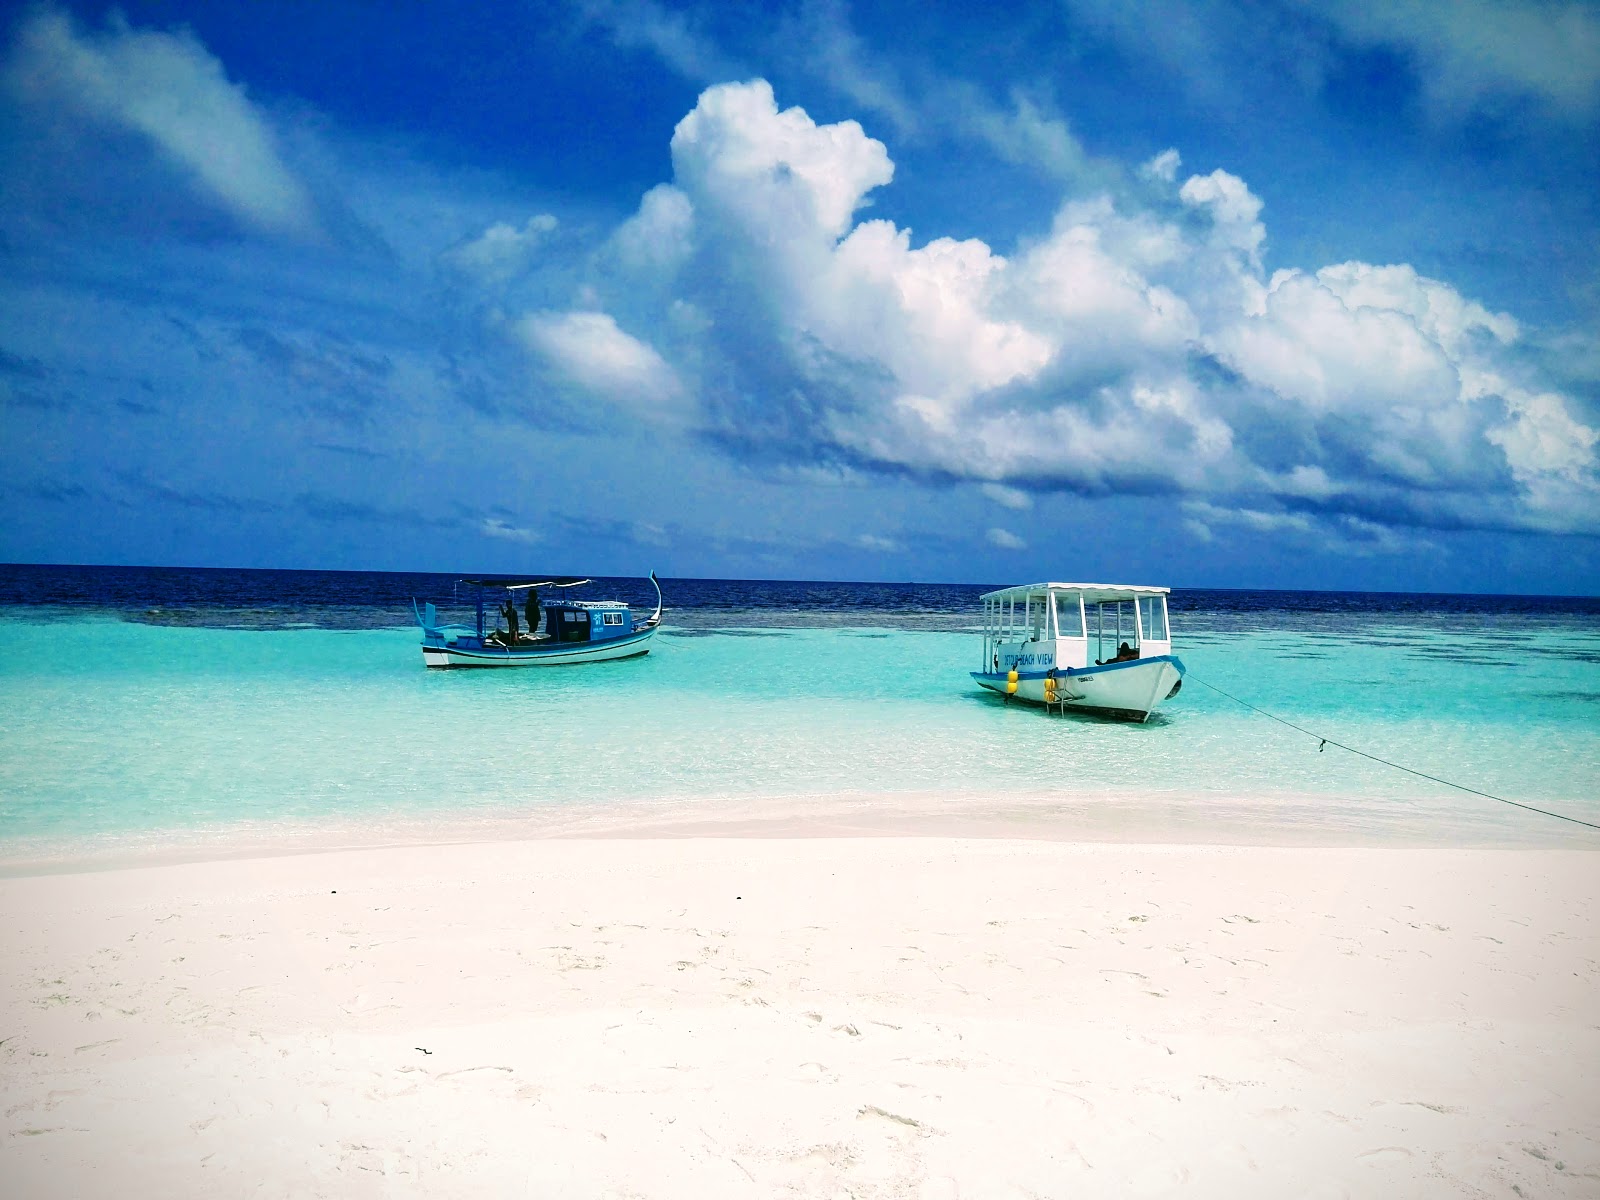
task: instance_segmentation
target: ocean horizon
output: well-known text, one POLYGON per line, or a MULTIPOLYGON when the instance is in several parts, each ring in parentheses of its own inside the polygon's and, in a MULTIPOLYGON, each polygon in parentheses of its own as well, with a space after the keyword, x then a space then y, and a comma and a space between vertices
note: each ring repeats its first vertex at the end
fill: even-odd
MULTIPOLYGON (((979 665, 979 595, 997 585, 664 579, 665 621, 648 657, 611 663, 512 672, 428 671, 422 664, 411 599, 467 612, 452 574, 62 566, 0 565, 0 859, 16 865, 343 838, 508 836, 570 825, 756 820, 773 809, 870 822, 898 812, 1101 840, 1595 846, 1600 833, 1398 770, 1390 762, 1505 800, 1600 822, 1600 598, 1174 588, 1169 600, 1175 651, 1190 671, 1181 693, 1143 726, 1007 705, 968 678, 979 665)), ((597 579, 578 594, 654 607, 648 578, 597 579)))

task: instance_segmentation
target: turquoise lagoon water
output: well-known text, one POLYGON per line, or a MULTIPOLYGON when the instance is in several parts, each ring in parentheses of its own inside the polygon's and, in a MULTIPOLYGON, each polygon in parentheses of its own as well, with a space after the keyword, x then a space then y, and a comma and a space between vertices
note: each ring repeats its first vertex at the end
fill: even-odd
POLYGON ((415 629, 246 628, 150 623, 100 609, 0 608, 0 857, 15 862, 252 836, 266 841, 336 829, 470 836, 475 829, 538 828, 554 819, 678 820, 781 812, 873 815, 894 811, 1048 828, 1054 837, 1600 846, 1600 833, 1453 790, 1340 751, 1238 706, 1206 682, 1326 737, 1486 792, 1600 823, 1600 629, 1592 615, 1441 622, 1426 611, 1347 620, 1264 613, 1247 623, 1174 610, 1175 649, 1191 672, 1182 692, 1144 726, 1046 715, 975 688, 979 641, 959 617, 904 620, 915 628, 853 626, 838 614, 810 627, 719 624, 715 612, 664 628, 648 658, 565 669, 439 672, 423 668, 415 629))

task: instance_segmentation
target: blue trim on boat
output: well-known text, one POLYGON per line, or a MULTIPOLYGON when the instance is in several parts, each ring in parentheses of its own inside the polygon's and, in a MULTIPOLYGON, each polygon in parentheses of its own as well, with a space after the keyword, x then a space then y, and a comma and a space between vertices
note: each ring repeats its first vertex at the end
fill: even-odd
MULTIPOLYGON (((1128 660, 1081 668, 1055 668, 1056 679, 1088 676, 1160 662, 1170 662, 1181 676, 1187 673, 1181 659, 1174 655, 1161 655, 1147 658, 1128 660)), ((1006 682, 1009 672, 970 672, 971 676, 980 683, 986 681, 1006 682)), ((1018 671, 1018 680, 1044 680, 1050 673, 1050 669, 1034 671, 1018 671)))
POLYGON ((505 648, 481 649, 422 643, 423 650, 492 662, 503 662, 509 659, 532 659, 548 657, 567 657, 588 655, 646 641, 656 631, 652 628, 625 637, 596 640, 584 643, 557 643, 524 649, 510 650, 505 648))

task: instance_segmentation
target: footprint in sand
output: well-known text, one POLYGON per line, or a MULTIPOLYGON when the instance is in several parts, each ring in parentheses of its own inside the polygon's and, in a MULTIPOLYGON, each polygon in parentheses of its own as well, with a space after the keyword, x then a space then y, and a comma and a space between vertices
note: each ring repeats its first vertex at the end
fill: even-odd
POLYGON ((809 1061, 799 1065, 796 1071, 797 1076, 804 1082, 836 1082, 838 1077, 823 1064, 813 1061, 809 1061))
POLYGON ((875 1105, 866 1105, 859 1109, 857 1115, 858 1120, 864 1119, 878 1118, 914 1130, 926 1132, 926 1127, 923 1122, 911 1117, 889 1111, 875 1105))
POLYGON ((1390 1166, 1410 1159, 1414 1156, 1411 1151, 1402 1147, 1393 1146, 1379 1148, 1365 1152, 1357 1156, 1357 1161, 1369 1166, 1390 1166))
POLYGON ((1258 1170, 1258 1166, 1249 1150, 1244 1144, 1235 1142, 1218 1144, 1212 1151, 1212 1155, 1215 1160, 1230 1166, 1239 1167, 1252 1171, 1258 1170))

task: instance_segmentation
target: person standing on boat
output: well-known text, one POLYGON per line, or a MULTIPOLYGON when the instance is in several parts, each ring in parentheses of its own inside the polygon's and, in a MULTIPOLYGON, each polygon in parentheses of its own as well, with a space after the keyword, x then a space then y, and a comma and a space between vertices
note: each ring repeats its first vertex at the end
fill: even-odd
POLYGON ((513 600, 509 594, 501 611, 508 621, 509 630, 507 641, 508 646, 517 644, 520 636, 519 632, 517 611, 513 600))
POLYGON ((537 588, 529 588, 524 608, 529 636, 537 636, 540 621, 541 609, 537 588))

